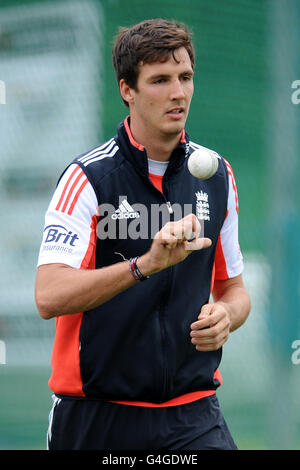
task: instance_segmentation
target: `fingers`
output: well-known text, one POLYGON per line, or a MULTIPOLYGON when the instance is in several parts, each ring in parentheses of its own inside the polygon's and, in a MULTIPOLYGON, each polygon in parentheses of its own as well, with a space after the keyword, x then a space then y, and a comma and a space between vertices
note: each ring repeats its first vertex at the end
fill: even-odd
POLYGON ((194 331, 200 330, 214 326, 214 325, 218 320, 218 316, 216 315, 212 316, 214 304, 205 304, 202 308, 200 313, 198 316, 198 320, 192 323, 191 326, 191 330, 194 331))
POLYGON ((201 226, 199 221, 195 215, 194 214, 190 214, 175 223, 174 221, 174 234, 178 239, 185 240, 191 240, 195 238, 198 238, 201 232, 201 226))
POLYGON ((201 351, 211 351, 219 349, 228 339, 230 330, 230 319, 228 313, 223 306, 216 304, 208 304, 203 306, 199 315, 198 320, 191 324, 191 343, 195 345, 196 350, 201 351))
POLYGON ((199 238, 201 231, 201 226, 199 221, 194 214, 190 214, 176 222, 169 222, 156 234, 155 239, 160 239, 162 244, 166 247, 170 249, 174 248, 180 243, 184 243, 184 246, 187 251, 192 251, 204 249, 209 247, 212 243, 210 239, 206 238, 199 238))
POLYGON ((195 350, 203 352, 216 351, 222 347, 228 339, 229 335, 230 334, 223 334, 212 338, 211 339, 207 338, 202 340, 202 341, 192 338, 191 342, 195 345, 195 350))

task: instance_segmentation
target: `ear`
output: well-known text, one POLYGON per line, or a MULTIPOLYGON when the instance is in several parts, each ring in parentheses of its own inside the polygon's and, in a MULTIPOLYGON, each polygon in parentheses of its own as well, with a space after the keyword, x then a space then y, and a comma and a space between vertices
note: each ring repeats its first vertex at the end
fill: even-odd
POLYGON ((129 86, 125 81, 124 79, 121 79, 119 85, 121 97, 130 105, 133 104, 134 100, 134 90, 131 88, 129 86))

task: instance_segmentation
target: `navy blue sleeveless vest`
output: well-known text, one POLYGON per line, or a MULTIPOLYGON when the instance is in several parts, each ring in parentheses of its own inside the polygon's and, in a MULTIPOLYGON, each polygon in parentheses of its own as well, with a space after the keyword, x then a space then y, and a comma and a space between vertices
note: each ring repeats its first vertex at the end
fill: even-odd
POLYGON ((216 245, 226 215, 228 191, 228 174, 224 160, 220 157, 218 170, 214 176, 207 180, 199 180, 190 174, 187 167, 188 156, 196 148, 187 135, 174 151, 163 179, 163 194, 154 186, 149 178, 146 150, 132 142, 122 122, 113 143, 115 151, 85 165, 78 158, 74 161, 82 167, 93 187, 98 199, 100 214, 96 253, 96 269, 144 254, 150 248, 154 234, 153 228, 159 230, 167 218, 173 219, 186 207, 199 216, 204 227, 204 235, 213 241, 210 248, 193 253, 180 263, 153 275, 146 282, 140 282, 97 308, 84 312, 80 333, 80 367, 84 394, 89 397, 111 400, 128 400, 160 403, 190 392, 216 389, 221 383, 213 376, 221 360, 222 349, 211 352, 198 352, 191 343, 190 324, 197 320, 202 305, 209 302, 216 245), (170 205, 175 208, 170 215, 170 205))

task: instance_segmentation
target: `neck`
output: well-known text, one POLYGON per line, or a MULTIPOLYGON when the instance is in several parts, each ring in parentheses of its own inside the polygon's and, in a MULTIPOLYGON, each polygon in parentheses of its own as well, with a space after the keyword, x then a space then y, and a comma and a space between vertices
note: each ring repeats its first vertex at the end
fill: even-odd
POLYGON ((131 119, 130 126, 130 131, 134 140, 146 148, 148 158, 153 160, 160 161, 164 162, 169 160, 171 155, 173 151, 181 140, 182 132, 174 134, 164 135, 159 134, 155 136, 149 136, 146 131, 145 133, 135 125, 135 121, 131 119))
POLYGON ((161 141, 156 140, 155 142, 152 141, 147 144, 144 144, 145 147, 147 151, 147 155, 150 159, 158 161, 165 162, 169 160, 172 153, 178 144, 180 140, 180 136, 176 136, 176 138, 171 141, 165 141, 161 140, 161 141))

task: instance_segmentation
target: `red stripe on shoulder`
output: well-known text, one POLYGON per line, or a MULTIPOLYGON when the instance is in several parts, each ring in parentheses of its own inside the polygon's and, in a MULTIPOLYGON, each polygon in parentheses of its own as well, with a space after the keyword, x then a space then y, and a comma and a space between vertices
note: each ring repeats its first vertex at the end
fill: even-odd
POLYGON ((63 212, 65 211, 68 204, 71 198, 73 192, 76 186, 81 178, 84 174, 84 173, 80 168, 80 171, 74 181, 70 188, 67 196, 64 203, 62 208, 61 211, 63 212))
POLYGON ((75 205, 81 193, 88 182, 88 179, 86 178, 81 185, 77 191, 71 204, 67 213, 69 214, 67 215, 71 215, 73 211, 75 205))
POLYGON ((71 181, 77 172, 81 170, 79 166, 75 166, 77 167, 73 170, 66 183, 61 194, 59 201, 55 209, 55 210, 59 210, 60 207, 64 198, 66 192, 71 181))

